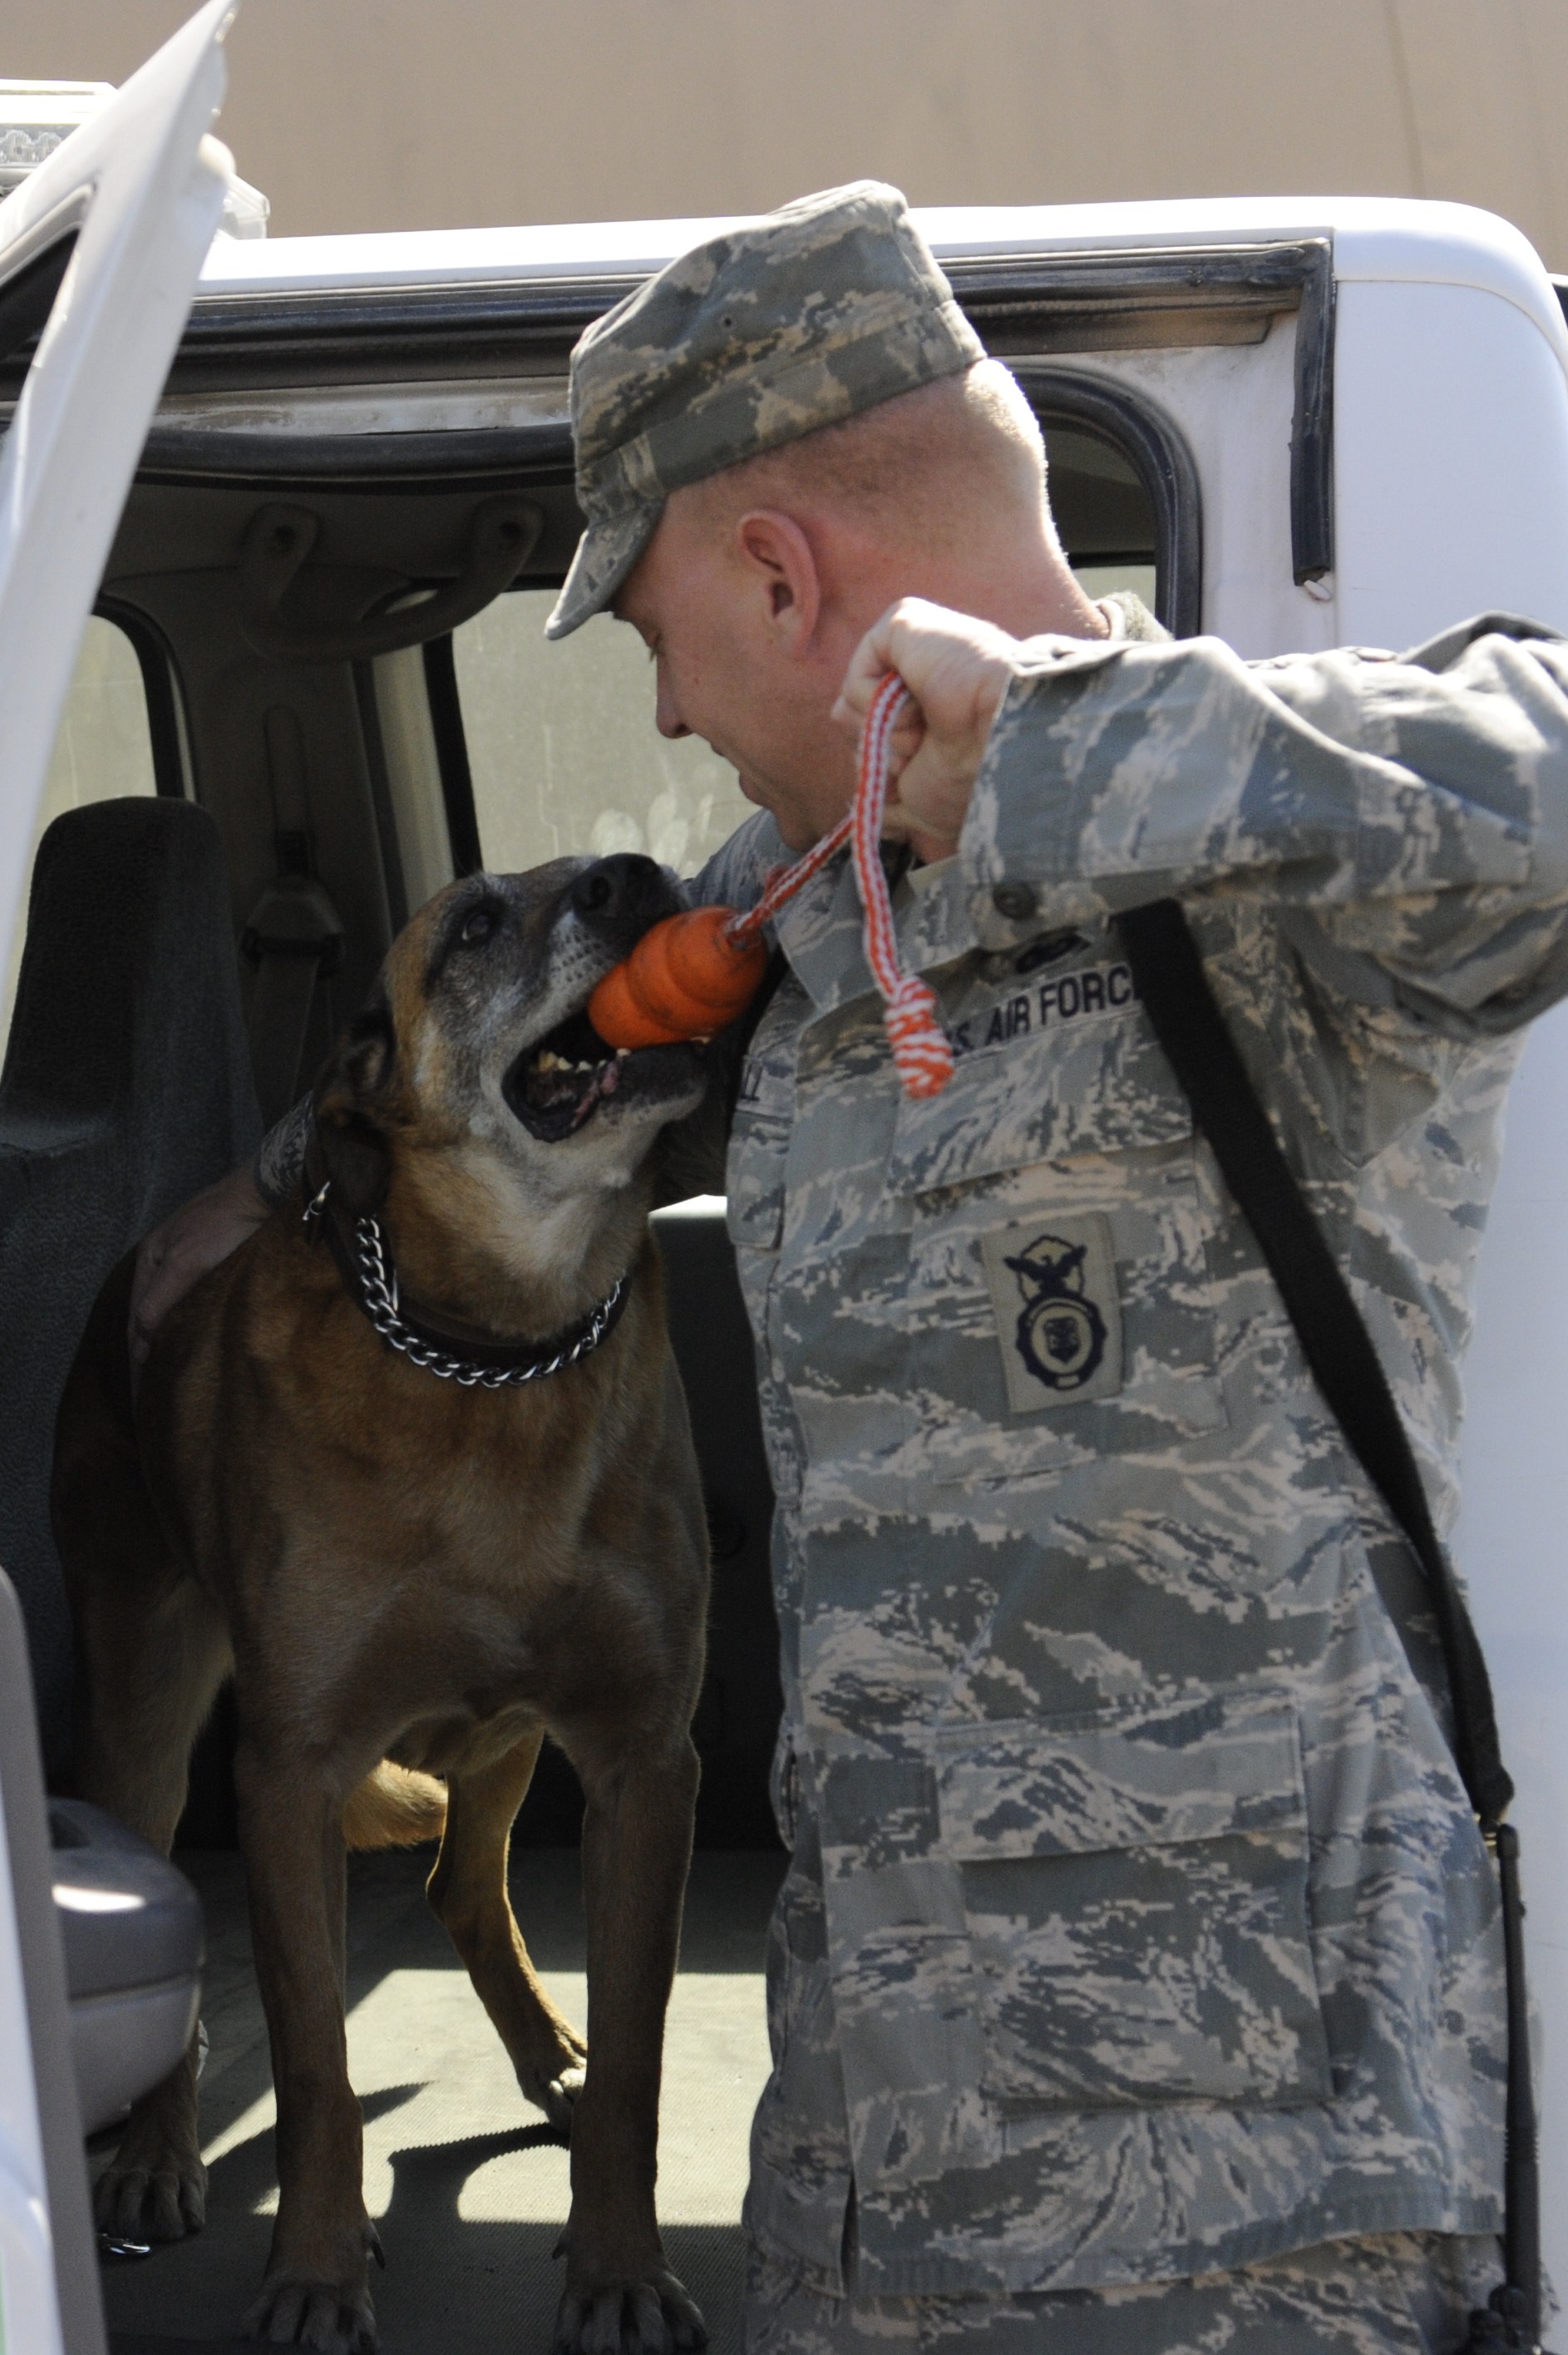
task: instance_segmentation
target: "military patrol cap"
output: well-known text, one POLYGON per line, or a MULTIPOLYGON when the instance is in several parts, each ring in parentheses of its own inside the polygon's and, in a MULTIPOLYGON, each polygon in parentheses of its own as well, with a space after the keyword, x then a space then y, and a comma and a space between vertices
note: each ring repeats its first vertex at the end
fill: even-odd
POLYGON ((571 357, 571 398, 578 498, 588 523, 546 634, 558 639, 607 606, 648 544, 670 492, 919 386, 964 370, 986 356, 896 189, 872 180, 810 196, 715 237, 679 258, 585 331, 571 357))

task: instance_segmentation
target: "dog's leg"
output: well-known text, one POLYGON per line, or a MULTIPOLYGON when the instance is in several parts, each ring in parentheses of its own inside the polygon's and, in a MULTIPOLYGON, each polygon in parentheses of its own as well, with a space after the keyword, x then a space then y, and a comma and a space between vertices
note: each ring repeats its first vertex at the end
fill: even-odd
MULTIPOLYGON (((76 1778, 82 1796, 111 1812, 167 1854, 185 1804, 188 1754, 230 1662, 227 1635, 216 1612, 192 1581, 164 1585, 160 1593, 132 1582, 95 1582, 79 1596, 76 1778)), ((203 2227, 207 2172, 200 2158, 196 2083, 198 2030, 170 2076, 133 2105, 113 2159, 94 2188, 94 2208, 100 2228, 126 2240, 173 2241, 203 2227)))
POLYGON ((380 2246, 363 2204, 361 2115, 347 2075, 343 1988, 344 1855, 341 1826, 344 1796, 311 1772, 287 1741, 265 1748, 242 1733, 235 1766, 257 1972, 270 2032, 278 2115, 276 2141, 281 2201, 266 2276, 244 2327, 256 2338, 298 2341, 326 2355, 364 2355, 376 2344, 366 2260, 380 2246))
POLYGON ((577 2355, 619 2350, 701 2347, 707 2337, 700 2312, 665 2263, 657 2224, 654 2192, 662 2035, 677 1957, 698 1776, 698 1760, 683 1729, 673 1738, 609 1750, 599 1742, 569 1745, 586 1792, 583 1861, 588 1940, 589 2062, 573 2115, 567 2284, 557 2318, 556 2348, 577 2355))
POLYGON ((522 2093, 564 2131, 570 2126, 572 2104, 583 2082, 584 2042, 548 1998, 538 1982, 511 1907, 506 1885, 510 1829, 531 1781, 543 1737, 536 1732, 494 1763, 449 1781, 447 1818, 440 1852, 426 1894, 466 1966, 472 1983, 509 2053, 522 2093))
MULTIPOLYGON (((135 1431, 125 1336, 133 1260, 128 1256, 111 1274, 95 1305, 65 1387, 58 1419, 51 1502, 54 1532, 69 1595, 76 1636, 74 1772, 79 1795, 111 1812, 167 1854, 185 1803, 188 1753, 230 1662, 227 1635, 217 1609, 174 1557, 149 1493, 135 1431)), ((200 2159, 196 2093, 196 2038, 170 2077, 134 2104, 113 2161, 94 2188, 99 2225, 124 2240, 176 2240, 204 2222, 206 2174, 200 2159)))

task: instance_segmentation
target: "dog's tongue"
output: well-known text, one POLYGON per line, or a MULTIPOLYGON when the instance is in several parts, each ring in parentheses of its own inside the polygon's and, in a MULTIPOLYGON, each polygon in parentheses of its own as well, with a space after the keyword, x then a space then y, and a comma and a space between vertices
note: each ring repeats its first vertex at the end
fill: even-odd
POLYGON ((618 1061, 613 1060, 597 1069, 575 1112, 571 1125, 574 1130, 587 1120, 598 1102, 613 1094, 619 1085, 620 1069, 618 1061))

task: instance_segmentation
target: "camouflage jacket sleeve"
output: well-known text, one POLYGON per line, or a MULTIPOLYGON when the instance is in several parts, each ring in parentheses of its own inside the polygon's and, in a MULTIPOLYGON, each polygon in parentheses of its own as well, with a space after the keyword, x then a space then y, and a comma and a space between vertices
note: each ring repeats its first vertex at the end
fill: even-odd
POLYGON ((1254 900, 1277 916, 1300 955, 1346 997, 1403 1011, 1461 1036, 1512 1029, 1568 991, 1568 644, 1536 624, 1494 614, 1464 624, 1404 658, 1356 649, 1245 664, 1220 641, 1094 644, 1055 637, 1027 641, 986 751, 959 852, 977 885, 1027 887, 1031 924, 1086 922, 1158 898, 1254 900))
MULTIPOLYGON (((725 1190, 727 1142, 738 1067, 752 1025, 744 1018, 714 1040, 709 1050, 709 1084, 703 1103, 694 1113, 665 1130, 661 1140, 657 1203, 662 1206, 700 1193, 721 1193, 725 1190)), ((753 904, 770 868, 788 857, 771 817, 760 812, 736 830, 699 871, 681 887, 689 905, 746 907, 753 904)))

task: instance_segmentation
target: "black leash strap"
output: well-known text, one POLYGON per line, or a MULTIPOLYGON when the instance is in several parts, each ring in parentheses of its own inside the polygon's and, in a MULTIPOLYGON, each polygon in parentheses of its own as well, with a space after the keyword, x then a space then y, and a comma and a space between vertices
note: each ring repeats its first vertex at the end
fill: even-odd
POLYGON ((1169 899, 1124 914, 1118 920, 1139 997, 1280 1292, 1312 1374, 1348 1443, 1410 1542, 1424 1572, 1441 1640, 1452 1699, 1456 1758, 1465 1788, 1499 1865, 1505 1952, 1509 2048, 1506 2115, 1504 2285, 1472 2318, 1467 2350, 1537 2347, 1540 2329, 1539 2176, 1530 2058, 1516 1831, 1500 1821, 1514 1792, 1501 1758, 1489 1673, 1462 1595, 1436 1527, 1416 1462, 1383 1367, 1351 1292, 1284 1156, 1211 990, 1181 904, 1169 899))

